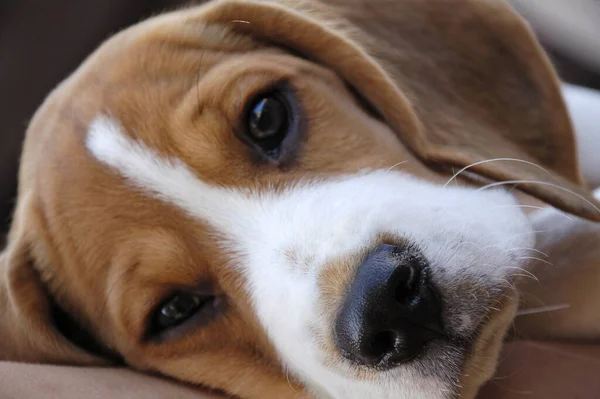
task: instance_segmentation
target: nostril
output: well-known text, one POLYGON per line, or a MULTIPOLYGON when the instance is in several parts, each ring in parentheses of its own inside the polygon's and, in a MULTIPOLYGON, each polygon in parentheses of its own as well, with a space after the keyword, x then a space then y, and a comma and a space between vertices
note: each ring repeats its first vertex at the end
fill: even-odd
POLYGON ((369 344, 371 350, 374 357, 380 360, 382 358, 387 354, 393 352, 396 346, 398 336, 396 332, 388 330, 389 331, 382 331, 374 335, 369 344))
POLYGON ((406 305, 412 302, 419 293, 419 288, 420 272, 415 267, 408 265, 401 265, 396 270, 392 279, 394 297, 397 302, 403 305, 406 305))

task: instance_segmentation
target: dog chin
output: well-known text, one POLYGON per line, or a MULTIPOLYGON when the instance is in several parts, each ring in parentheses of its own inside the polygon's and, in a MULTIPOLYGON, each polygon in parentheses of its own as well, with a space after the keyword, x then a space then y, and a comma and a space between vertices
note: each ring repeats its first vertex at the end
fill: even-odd
POLYGON ((309 386, 309 390, 314 397, 320 399, 379 399, 383 398, 396 399, 450 399, 459 397, 456 385, 439 377, 419 375, 418 367, 411 371, 401 370, 385 373, 367 380, 347 380, 343 382, 333 382, 322 387, 316 386, 309 386))

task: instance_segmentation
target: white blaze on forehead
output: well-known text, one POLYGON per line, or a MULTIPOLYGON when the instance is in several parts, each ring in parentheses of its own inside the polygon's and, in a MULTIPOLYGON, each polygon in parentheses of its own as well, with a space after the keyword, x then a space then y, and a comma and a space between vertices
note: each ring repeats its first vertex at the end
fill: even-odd
MULTIPOLYGON (((181 208, 189 215, 213 226, 223 237, 223 244, 235 257, 236 264, 246 277, 254 310, 286 366, 316 391, 338 398, 445 398, 452 389, 445 381, 427 381, 412 369, 403 366, 390 373, 382 373, 381 381, 357 381, 349 377, 345 365, 334 369, 324 366, 328 357, 315 336, 316 329, 321 336, 327 335, 332 320, 324 320, 319 309, 318 275, 327 261, 345 255, 353 255, 372 244, 381 233, 392 234, 406 238, 417 244, 431 264, 433 276, 471 276, 482 284, 495 284, 518 272, 519 257, 524 257, 523 248, 530 246, 533 235, 526 218, 506 193, 489 190, 481 192, 463 188, 435 186, 397 172, 380 171, 292 185, 282 192, 271 191, 264 187, 253 191, 215 186, 204 182, 181 160, 165 158, 143 144, 126 136, 118 122, 106 117, 98 117, 90 125, 86 146, 94 157, 126 179, 128 183, 146 194, 181 208)), ((458 321, 459 328, 470 328, 480 315, 466 315, 458 321)))
POLYGON ((219 227, 223 224, 229 226, 235 215, 227 212, 215 213, 217 209, 237 208, 254 205, 247 201, 247 197, 236 191, 211 186, 202 182, 195 175, 185 164, 178 159, 168 159, 159 155, 140 142, 132 140, 123 133, 121 127, 115 120, 105 117, 97 117, 90 125, 87 142, 87 147, 98 160, 113 168, 131 184, 143 191, 164 201, 175 205, 186 211, 190 215, 204 219, 219 227))

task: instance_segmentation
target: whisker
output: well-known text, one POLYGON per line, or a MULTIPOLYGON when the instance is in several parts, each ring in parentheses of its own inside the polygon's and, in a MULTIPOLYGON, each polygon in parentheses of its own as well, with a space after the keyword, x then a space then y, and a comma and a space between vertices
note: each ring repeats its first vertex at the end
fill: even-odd
POLYGON ((392 170, 393 169, 399 166, 408 162, 408 160, 407 160, 396 163, 387 169, 385 170, 384 174, 386 174, 392 170))
POLYGON ((558 305, 553 305, 541 307, 527 309, 521 310, 517 312, 516 316, 520 316, 527 315, 536 314, 555 311, 562 310, 569 308, 570 308, 570 304, 556 304, 558 305))
POLYGON ((285 369, 285 374, 288 386, 290 387, 293 392, 298 393, 299 393, 292 384, 290 380, 289 374, 289 367, 286 366, 285 369))
POLYGON ((503 282, 502 283, 506 284, 508 287, 509 288, 514 291, 518 291, 518 289, 515 284, 510 281, 511 280, 506 279, 501 281, 503 282))
POLYGON ((538 253, 546 257, 548 257, 550 256, 546 253, 540 250, 534 248, 524 247, 515 247, 510 250, 527 250, 538 253))
MULTIPOLYGON (((539 282, 539 280, 534 274, 527 270, 523 268, 516 266, 500 266, 488 263, 484 263, 481 265, 486 266, 488 266, 496 268, 509 269, 511 269, 518 270, 526 274, 513 274, 509 277, 526 277, 536 281, 539 282)), ((514 288, 514 286, 510 281, 506 280, 502 280, 507 283, 512 287, 514 288)))
POLYGON ((515 208, 513 207, 520 208, 526 208, 537 209, 542 210, 548 208, 546 207, 530 205, 519 205, 515 204, 513 205, 504 205, 491 208, 488 208, 491 210, 509 208, 515 208))
POLYGON ((495 159, 490 159, 473 163, 461 169, 456 173, 445 183, 443 187, 445 187, 458 177, 462 173, 475 166, 483 164, 492 162, 505 161, 518 162, 527 164, 536 167, 540 169, 549 175, 552 176, 552 175, 549 171, 537 164, 529 161, 513 158, 493 158, 495 159))
POLYGON ((534 276, 533 276, 526 274, 514 273, 516 274, 511 275, 512 278, 519 277, 528 278, 533 280, 539 283, 539 279, 538 279, 534 276))
MULTIPOLYGON (((515 239, 515 238, 539 234, 544 233, 550 233, 555 231, 557 229, 549 229, 547 230, 534 230, 529 232, 519 233, 513 234, 505 237, 505 241, 510 241, 515 239)), ((475 246, 480 249, 493 248, 497 248, 506 251, 500 245, 496 244, 492 244, 484 246, 479 247, 476 243, 469 241, 463 241, 467 244, 471 244, 475 246)), ((493 237, 499 235, 504 235, 507 233, 504 231, 494 231, 483 235, 484 238, 489 237, 493 237)))
POLYGON ((508 250, 497 244, 493 244, 482 246, 478 246, 478 244, 474 242, 470 241, 464 241, 465 244, 470 244, 477 248, 478 249, 482 250, 491 248, 495 248, 503 252, 508 252, 508 250))
MULTIPOLYGON (((534 235, 544 233, 551 233, 556 231, 556 229, 550 229, 546 230, 535 230, 528 232, 522 233, 518 233, 507 237, 507 240, 511 240, 522 236, 534 235)), ((488 235, 492 236, 500 234, 505 234, 505 232, 501 231, 497 231, 499 232, 494 232, 488 235)))
POLYGON ((530 180, 511 180, 509 181, 504 181, 491 183, 477 189, 476 191, 482 191, 486 189, 508 184, 537 184, 541 185, 548 186, 562 190, 571 194, 583 201, 590 206, 600 214, 600 209, 587 199, 571 190, 554 183, 540 181, 530 180))
POLYGON ((500 245, 496 244, 491 244, 483 246, 479 246, 477 243, 470 241, 465 240, 464 243, 472 245, 478 249, 483 250, 491 248, 495 248, 502 252, 507 253, 511 253, 516 250, 525 250, 535 252, 547 257, 549 257, 549 255, 542 251, 538 250, 534 248, 526 247, 520 247, 504 248, 500 245))
POLYGON ((512 275, 515 276, 519 276, 531 278, 531 279, 536 281, 539 282, 539 279, 532 273, 531 272, 520 267, 512 266, 504 266, 503 269, 513 269, 518 270, 524 273, 525 273, 525 275, 519 274, 512 275))
MULTIPOLYGON (((489 210, 492 210, 506 208, 514 208, 512 207, 520 208, 524 208, 541 210, 548 209, 548 207, 537 206, 531 205, 518 205, 514 204, 516 205, 506 205, 489 208, 489 210)), ((573 220, 573 218, 563 212, 558 213, 569 220, 573 220)))
POLYGON ((554 264, 553 263, 546 260, 542 259, 532 256, 523 256, 525 257, 520 257, 516 259, 523 260, 534 260, 550 265, 550 266, 554 266, 554 264))

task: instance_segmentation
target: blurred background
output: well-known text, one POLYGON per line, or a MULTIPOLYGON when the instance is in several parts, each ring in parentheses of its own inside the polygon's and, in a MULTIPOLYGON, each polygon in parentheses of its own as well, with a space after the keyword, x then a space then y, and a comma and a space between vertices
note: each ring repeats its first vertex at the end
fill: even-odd
MULTIPOLYGON (((51 89, 77 67, 80 62, 106 38, 117 31, 146 17, 191 2, 178 0, 0 0, 0 118, 2 122, 0 133, 0 249, 9 223, 16 192, 16 182, 21 144, 28 121, 51 89)), ((522 15, 530 22, 548 51, 562 78, 566 81, 589 87, 600 89, 600 0, 509 0, 522 15)))

